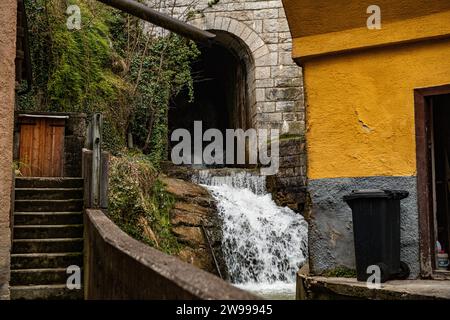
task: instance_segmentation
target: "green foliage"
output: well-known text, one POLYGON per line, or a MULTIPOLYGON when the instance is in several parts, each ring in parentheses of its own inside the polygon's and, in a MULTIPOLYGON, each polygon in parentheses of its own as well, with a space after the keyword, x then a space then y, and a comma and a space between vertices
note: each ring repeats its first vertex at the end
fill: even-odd
MULTIPOLYGON (((92 1, 68 1, 67 5, 76 4, 81 8, 82 30, 69 30, 66 25, 67 17, 63 3, 57 0, 28 0, 27 7, 29 16, 32 62, 33 60, 34 88, 30 95, 35 98, 33 102, 35 108, 42 110, 76 112, 92 112, 96 110, 102 111, 108 108, 116 99, 126 85, 121 78, 113 74, 109 67, 112 53, 109 44, 108 20, 109 16, 108 10, 92 1)), ((29 105, 24 105, 19 101, 21 108, 34 107, 29 105)))
POLYGON ((138 152, 123 155, 120 157, 113 157, 111 161, 109 199, 109 205, 108 214, 115 223, 126 232, 135 238, 161 250, 169 254, 177 254, 181 246, 171 231, 171 227, 169 219, 169 213, 174 203, 173 197, 165 191, 164 186, 157 178, 157 173, 146 156, 138 152))
POLYGON ((334 269, 328 270, 323 273, 322 276, 329 277, 336 277, 351 278, 356 277, 356 270, 342 266, 334 269))
POLYGON ((132 60, 130 68, 130 76, 136 84, 136 94, 133 99, 134 109, 134 117, 132 123, 132 132, 138 146, 142 148, 144 152, 149 154, 153 164, 158 167, 161 160, 165 159, 166 155, 168 131, 168 108, 171 97, 179 93, 184 87, 188 88, 190 99, 193 100, 193 79, 191 75, 191 63, 200 53, 193 42, 188 42, 178 36, 172 35, 164 38, 148 39, 149 45, 144 49, 147 53, 132 60))
POLYGON ((167 145, 168 106, 171 98, 186 86, 192 100, 193 94, 193 80, 191 76, 191 62, 200 54, 194 43, 172 34, 165 37, 154 37, 143 31, 143 22, 93 0, 25 0, 29 19, 30 42, 33 70, 33 91, 19 99, 19 110, 79 112, 90 114, 94 112, 103 112, 105 116, 104 147, 116 153, 126 147, 127 135, 131 131, 136 146, 148 154, 155 167, 165 158, 167 145), (68 15, 64 12, 71 3, 80 6, 82 19, 81 30, 69 30, 66 25, 68 15))
POLYGON ((33 76, 33 88, 30 93, 19 98, 18 104, 19 110, 41 111, 82 112, 87 113, 100 112, 104 113, 103 146, 114 154, 123 154, 111 160, 109 215, 122 229, 134 237, 171 254, 178 252, 179 245, 170 230, 169 212, 174 200, 164 191, 164 187, 157 179, 156 169, 166 155, 168 132, 168 108, 170 99, 185 87, 193 99, 193 80, 191 76, 191 62, 200 54, 194 43, 175 35, 158 38, 149 35, 144 30, 142 21, 106 6, 95 0, 25 0, 28 17, 33 76), (68 16, 65 11, 71 3, 80 6, 82 19, 81 30, 69 30, 66 24, 68 16), (132 133, 138 151, 132 154, 126 151, 128 133, 132 133))
POLYGON ((124 135, 122 134, 110 119, 111 118, 107 118, 103 121, 102 134, 102 144, 103 142, 102 148, 108 150, 114 154, 118 154, 124 151, 126 143, 124 135))

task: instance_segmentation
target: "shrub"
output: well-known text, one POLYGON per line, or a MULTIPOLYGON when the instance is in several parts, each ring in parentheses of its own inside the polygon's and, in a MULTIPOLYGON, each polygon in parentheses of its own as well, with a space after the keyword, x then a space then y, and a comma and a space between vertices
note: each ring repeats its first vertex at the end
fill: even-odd
POLYGON ((180 246, 176 238, 171 231, 169 217, 169 213, 174 203, 173 197, 165 191, 164 186, 158 179, 158 174, 146 156, 136 152, 116 157, 112 157, 110 165, 109 192, 109 204, 108 215, 121 229, 136 239, 144 242, 166 253, 174 255, 178 253, 180 246))

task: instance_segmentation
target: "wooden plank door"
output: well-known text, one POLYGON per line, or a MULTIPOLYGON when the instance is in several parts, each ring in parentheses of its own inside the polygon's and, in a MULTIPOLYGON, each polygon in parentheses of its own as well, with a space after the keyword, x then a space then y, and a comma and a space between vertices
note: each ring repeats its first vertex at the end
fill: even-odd
POLYGON ((64 160, 64 144, 65 120, 61 119, 43 118, 22 118, 20 126, 19 159, 20 165, 20 170, 23 176, 42 177, 59 177, 63 176, 64 160))

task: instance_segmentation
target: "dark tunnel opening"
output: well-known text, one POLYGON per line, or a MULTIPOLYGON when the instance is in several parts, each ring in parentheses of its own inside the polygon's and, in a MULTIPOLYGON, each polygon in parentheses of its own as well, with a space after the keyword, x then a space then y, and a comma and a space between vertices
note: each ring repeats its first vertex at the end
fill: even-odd
MULTIPOLYGON (((190 102, 188 91, 186 88, 173 99, 169 109, 169 156, 171 148, 179 142, 170 142, 170 138, 173 130, 181 128, 187 129, 194 137, 194 121, 201 121, 203 133, 208 129, 219 129, 225 138, 225 129, 241 129, 246 130, 252 127, 251 116, 251 106, 248 74, 250 58, 245 48, 235 49, 238 40, 231 39, 231 35, 219 32, 218 41, 210 47, 200 46, 199 49, 201 53, 197 60, 192 64, 192 71, 194 78, 194 100, 190 102), (234 47, 225 45, 231 42, 234 47)), ((209 143, 205 141, 203 147, 209 143)))

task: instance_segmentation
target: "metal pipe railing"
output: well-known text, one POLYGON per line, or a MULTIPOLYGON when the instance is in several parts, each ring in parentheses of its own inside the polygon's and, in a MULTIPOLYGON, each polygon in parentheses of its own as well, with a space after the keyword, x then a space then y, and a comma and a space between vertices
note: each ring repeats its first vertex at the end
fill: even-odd
POLYGON ((103 3, 151 23, 171 31, 194 41, 203 43, 209 45, 211 41, 215 38, 215 34, 202 30, 165 14, 161 13, 146 6, 145 5, 133 0, 97 0, 103 3))
POLYGON ((203 222, 201 224, 201 228, 205 237, 207 241, 210 253, 213 259, 214 264, 217 272, 220 278, 223 279, 224 279, 223 275, 222 274, 213 248, 209 237, 203 222))

